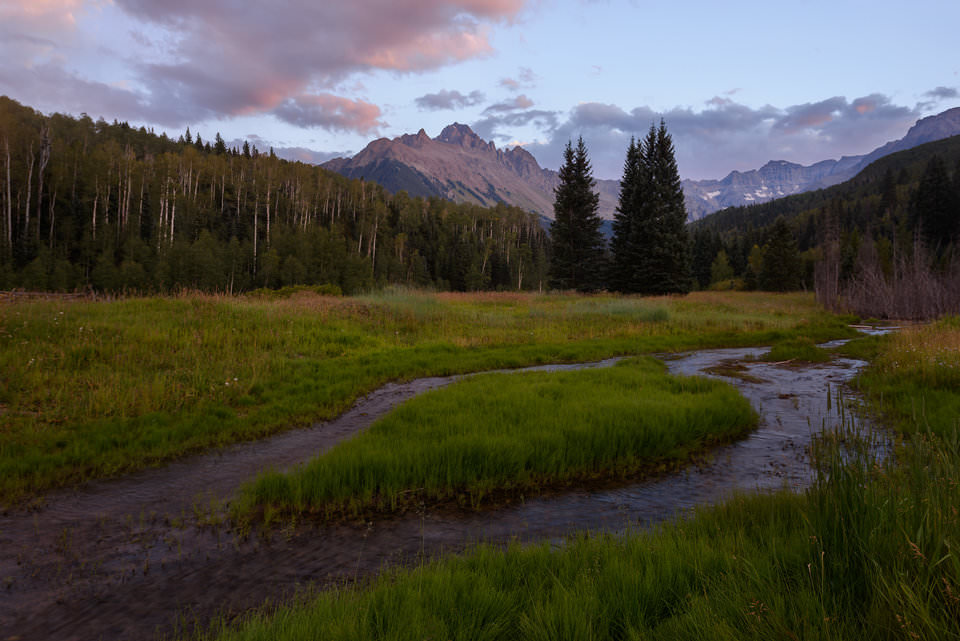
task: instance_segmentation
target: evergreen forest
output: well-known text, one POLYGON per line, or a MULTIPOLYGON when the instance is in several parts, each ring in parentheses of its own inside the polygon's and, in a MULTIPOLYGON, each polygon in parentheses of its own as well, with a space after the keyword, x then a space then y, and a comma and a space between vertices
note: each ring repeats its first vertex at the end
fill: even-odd
POLYGON ((394 284, 449 290, 539 289, 545 286, 549 257, 548 235, 534 215, 504 204, 491 208, 390 194, 374 183, 348 179, 316 166, 279 159, 271 150, 229 147, 218 133, 210 140, 188 130, 176 139, 124 123, 55 114, 46 116, 5 97, 0 97, 0 289, 161 293, 187 289, 232 293, 296 285, 322 285, 329 291, 351 293, 394 284))

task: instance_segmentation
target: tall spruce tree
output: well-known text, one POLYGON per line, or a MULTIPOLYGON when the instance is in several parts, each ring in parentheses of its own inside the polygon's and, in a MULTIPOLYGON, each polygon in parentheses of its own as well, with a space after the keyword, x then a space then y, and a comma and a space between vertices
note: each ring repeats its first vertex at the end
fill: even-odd
POLYGON ((688 293, 692 286, 692 265, 689 234, 686 225, 687 214, 685 208, 684 197, 671 136, 667 132, 665 123, 662 119, 657 134, 655 151, 651 155, 652 192, 655 210, 653 218, 658 242, 653 247, 656 259, 648 290, 654 294, 688 293))
POLYGON ((623 175, 620 184, 619 202, 614 214, 612 226, 611 252, 612 258, 608 275, 608 285, 610 289, 622 292, 637 292, 634 269, 639 258, 636 254, 636 245, 633 241, 641 224, 640 219, 646 199, 646 192, 649 182, 642 143, 639 143, 632 137, 627 151, 623 175))
POLYGON ((592 291, 600 288, 604 272, 604 242, 600 228, 602 222, 599 216, 599 196, 594 190, 595 185, 586 147, 581 136, 575 150, 569 140, 564 152, 564 163, 559 172, 560 184, 555 188, 554 219, 550 227, 553 251, 550 268, 551 286, 561 289, 576 289, 580 291, 592 291))
POLYGON ((615 216, 613 247, 614 265, 610 272, 612 287, 620 291, 653 294, 687 293, 691 288, 693 280, 690 240, 686 225, 686 211, 672 140, 666 129, 665 123, 662 119, 659 129, 652 125, 644 141, 638 145, 632 141, 628 150, 618 210, 615 216))

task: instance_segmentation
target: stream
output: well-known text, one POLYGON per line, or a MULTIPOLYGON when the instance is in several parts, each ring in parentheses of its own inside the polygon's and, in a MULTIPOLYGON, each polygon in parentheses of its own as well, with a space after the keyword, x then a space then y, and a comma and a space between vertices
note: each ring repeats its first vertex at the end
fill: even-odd
MULTIPOLYGON (((364 429, 405 400, 456 381, 462 377, 437 377, 383 385, 335 420, 258 441, 236 445, 116 479, 89 483, 77 488, 51 493, 42 507, 33 511, 13 510, 0 517, 0 639, 141 639, 172 635, 217 616, 232 616, 264 603, 281 601, 310 586, 321 587, 375 574, 386 565, 410 563, 461 550, 479 542, 562 540, 578 530, 623 532, 681 516, 698 506, 717 503, 734 493, 806 488, 814 479, 807 452, 813 436, 840 423, 837 393, 866 363, 843 358, 824 364, 798 366, 751 361, 765 352, 765 347, 698 351, 664 358, 672 374, 694 375, 731 362, 742 363, 748 376, 723 378, 735 385, 761 415, 759 428, 740 441, 718 448, 682 470, 632 482, 546 494, 503 506, 481 509, 425 508, 363 524, 288 525, 264 534, 241 537, 227 527, 197 522, 218 520, 217 504, 232 497, 238 487, 264 469, 286 469, 306 460, 364 429)), ((595 363, 540 366, 517 371, 551 371, 610 366, 617 358, 595 363)))

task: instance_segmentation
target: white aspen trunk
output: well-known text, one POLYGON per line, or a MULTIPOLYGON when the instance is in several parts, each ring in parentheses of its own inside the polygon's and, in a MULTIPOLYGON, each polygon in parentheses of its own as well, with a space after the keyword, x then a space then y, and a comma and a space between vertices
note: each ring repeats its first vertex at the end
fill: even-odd
MULTIPOLYGON (((254 227, 253 231, 254 253, 253 273, 256 274, 258 250, 258 220, 259 198, 258 192, 255 199, 254 216, 254 227)), ((254 188, 255 190, 255 183, 254 188)))
POLYGON ((96 232, 97 210, 98 203, 99 197, 99 184, 97 179, 95 182, 95 196, 93 205, 92 210, 92 217, 91 221, 92 225, 92 237, 94 241, 96 238, 96 232))
POLYGON ((6 202, 5 206, 6 212, 6 227, 7 243, 8 249, 12 250, 12 214, 11 167, 11 163, 8 137, 4 136, 4 143, 6 162, 6 202))
MULTIPOLYGON (((279 200, 281 193, 281 189, 278 188, 275 193, 274 205, 273 212, 273 219, 280 220, 279 204, 279 200)), ((268 234, 267 241, 269 246, 270 239, 269 232, 269 227, 270 219, 268 216, 268 234)))
POLYGON ((118 201, 117 214, 117 220, 116 224, 117 228, 117 237, 119 241, 120 231, 122 226, 123 214, 123 209, 124 187, 123 183, 124 173, 123 168, 118 161, 117 169, 118 167, 118 188, 117 197, 118 201))
POLYGON ((266 242, 269 247, 270 240, 270 225, 271 213, 270 204, 271 184, 269 174, 268 175, 267 189, 266 200, 266 242))
POLYGON ((166 209, 167 184, 164 181, 160 198, 160 209, 156 234, 157 234, 157 251, 160 251, 162 243, 163 231, 165 223, 166 209))
POLYGON ((49 204, 49 248, 52 250, 54 246, 54 236, 55 214, 55 206, 57 194, 56 186, 49 204))
POLYGON ((174 238, 175 216, 176 208, 176 192, 174 192, 173 197, 173 203, 171 211, 169 227, 169 244, 172 246, 174 238))
MULTIPOLYGON (((111 187, 113 186, 109 180, 107 182, 105 200, 104 209, 104 213, 105 225, 109 225, 109 210, 111 187)), ((108 176, 109 179, 109 173, 108 176)))
POLYGON ((236 217, 239 219, 242 206, 243 184, 244 176, 244 172, 242 167, 241 167, 238 186, 237 189, 237 202, 236 217))
POLYGON ((29 150, 29 167, 26 194, 26 201, 24 209, 24 228, 21 235, 25 238, 28 234, 30 219, 30 205, 32 190, 32 179, 35 156, 33 150, 33 145, 31 142, 29 150))
POLYGON ((38 172, 38 189, 37 212, 37 229, 36 236, 38 243, 41 235, 41 222, 42 202, 44 178, 44 173, 50 157, 50 152, 49 129, 45 124, 41 129, 41 145, 38 172))

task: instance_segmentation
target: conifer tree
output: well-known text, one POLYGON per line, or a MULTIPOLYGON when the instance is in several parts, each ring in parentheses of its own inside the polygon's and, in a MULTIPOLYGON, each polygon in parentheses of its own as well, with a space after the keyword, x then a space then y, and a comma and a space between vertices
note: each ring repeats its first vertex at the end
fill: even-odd
POLYGON ((217 155, 226 155, 227 149, 225 142, 218 131, 215 136, 215 140, 214 151, 217 155))
POLYGON ((561 289, 576 289, 580 291, 592 291, 600 288, 604 270, 604 241, 600 230, 601 220, 598 213, 599 205, 599 196, 594 190, 595 185, 586 147, 581 136, 575 150, 569 140, 564 152, 564 163, 559 172, 560 183, 555 190, 554 212, 555 218, 551 225, 551 232, 553 252, 550 271, 552 286, 561 289))
POLYGON ((687 214, 685 208, 684 197, 671 136, 667 132, 665 123, 662 119, 656 134, 656 144, 653 150, 648 148, 652 184, 651 188, 654 214, 652 218, 652 224, 656 241, 651 248, 654 258, 649 279, 644 287, 648 292, 655 294, 688 293, 692 286, 692 266, 689 235, 686 225, 687 214))
POLYGON ((801 288, 802 266, 794 234, 789 225, 781 215, 774 223, 769 239, 762 249, 762 259, 758 277, 758 286, 765 291, 791 291, 801 288))
POLYGON ((692 286, 692 265, 689 235, 686 228, 686 214, 681 183, 674 155, 672 140, 662 119, 659 129, 652 125, 644 141, 638 145, 632 141, 628 149, 621 189, 620 202, 615 218, 612 244, 614 264, 610 272, 611 286, 619 291, 652 294, 687 293, 692 286))
POLYGON ((638 216, 641 212, 645 201, 645 190, 649 183, 646 174, 647 169, 642 146, 632 137, 627 152, 620 188, 619 202, 615 212, 612 227, 611 251, 612 257, 608 278, 608 286, 615 291, 632 292, 636 291, 633 273, 637 260, 633 229, 639 225, 638 216))
POLYGON ((939 253, 954 240, 957 230, 957 211, 960 207, 960 199, 948 175, 944 161, 940 157, 935 155, 928 162, 911 201, 911 212, 914 225, 919 227, 921 234, 935 251, 939 253))

